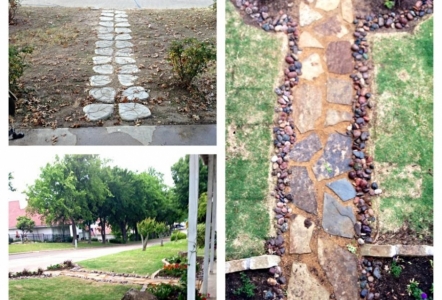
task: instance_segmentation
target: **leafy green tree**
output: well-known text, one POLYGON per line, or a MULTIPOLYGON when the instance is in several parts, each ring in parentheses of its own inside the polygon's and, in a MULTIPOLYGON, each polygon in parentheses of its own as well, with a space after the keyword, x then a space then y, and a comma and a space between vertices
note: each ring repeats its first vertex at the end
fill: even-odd
MULTIPOLYGON (((29 218, 25 216, 19 216, 17 219, 17 223, 16 225, 17 229, 21 230, 22 232, 22 237, 23 237, 24 237, 27 232, 32 232, 35 226, 35 222, 29 218)), ((22 238, 22 244, 24 241, 24 239, 22 238)))
POLYGON ((157 229, 157 223, 155 219, 147 218, 137 223, 138 234, 139 233, 140 234, 142 242, 142 251, 145 251, 149 237, 150 234, 156 233, 157 229))
POLYGON ((200 196, 198 202, 198 210, 197 217, 198 215, 197 222, 200 223, 205 223, 206 221, 207 202, 207 192, 200 194, 200 196))

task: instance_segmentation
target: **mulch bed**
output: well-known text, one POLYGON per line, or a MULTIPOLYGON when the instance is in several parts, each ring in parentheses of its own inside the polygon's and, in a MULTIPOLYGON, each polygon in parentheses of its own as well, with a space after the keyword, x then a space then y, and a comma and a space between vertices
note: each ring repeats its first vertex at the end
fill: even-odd
POLYGON ((269 290, 269 287, 267 283, 267 279, 269 278, 269 274, 268 270, 255 270, 251 271, 237 272, 226 274, 226 293, 225 295, 226 299, 233 300, 247 299, 256 300, 263 300, 267 290, 269 290), (234 293, 240 290, 244 286, 243 281, 241 277, 241 272, 247 275, 251 282, 255 287, 253 297, 248 297, 243 293, 238 295, 234 293))

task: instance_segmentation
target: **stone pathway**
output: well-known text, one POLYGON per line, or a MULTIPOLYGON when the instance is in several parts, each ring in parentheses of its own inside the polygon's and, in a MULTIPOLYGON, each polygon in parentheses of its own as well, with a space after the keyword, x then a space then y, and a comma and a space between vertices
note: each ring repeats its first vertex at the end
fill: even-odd
POLYGON ((90 78, 90 84, 93 88, 89 91, 89 95, 99 102, 85 106, 83 109, 88 118, 92 121, 103 120, 109 118, 114 112, 116 108, 121 119, 125 121, 134 121, 140 119, 149 117, 151 113, 148 107, 138 102, 147 100, 149 95, 142 86, 135 86, 135 83, 138 78, 135 74, 140 72, 133 57, 133 46, 130 25, 128 21, 128 16, 125 11, 105 9, 107 10, 102 10, 97 31, 97 36, 99 40, 96 43, 95 55, 93 59, 95 75, 90 78), (117 94, 116 86, 120 86, 126 89, 122 93, 119 104, 115 102, 117 94))

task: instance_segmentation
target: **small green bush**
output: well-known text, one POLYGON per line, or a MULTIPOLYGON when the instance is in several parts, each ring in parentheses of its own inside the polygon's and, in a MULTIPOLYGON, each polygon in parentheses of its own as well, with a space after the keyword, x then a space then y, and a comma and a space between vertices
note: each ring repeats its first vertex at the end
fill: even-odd
POLYGON ((393 260, 391 264, 391 269, 390 267, 392 275, 396 278, 400 278, 399 277, 402 271, 402 268, 396 263, 397 262, 393 260))
POLYGON ((29 46, 21 47, 20 48, 10 44, 9 49, 9 89, 13 92, 18 92, 18 82, 20 78, 23 74, 24 70, 28 65, 25 61, 27 54, 31 54, 33 51, 33 47, 29 46))
POLYGON ((176 299, 177 295, 186 292, 183 288, 182 286, 168 285, 170 284, 160 283, 162 284, 147 286, 147 290, 158 298, 158 300, 161 300, 176 299))
POLYGON ((109 243, 119 244, 121 244, 124 242, 120 239, 115 239, 117 238, 113 239, 111 239, 110 238, 109 243))
POLYGON ((201 223, 197 225, 197 244, 198 248, 204 248, 205 244, 205 235, 206 225, 203 223, 201 223))
POLYGON ((384 4, 388 9, 392 9, 393 8, 395 4, 395 0, 385 0, 384 4))
POLYGON ((98 238, 91 238, 91 241, 94 242, 98 242, 98 238))
POLYGON ((245 296, 246 298, 250 298, 254 296, 254 291, 256 287, 255 286, 247 276, 245 273, 240 273, 242 285, 237 289, 233 291, 234 294, 240 296, 245 296))
POLYGON ((74 242, 73 241, 73 237, 67 237, 65 241, 65 242, 70 243, 74 242))
POLYGON ((182 239, 186 239, 187 237, 188 236, 184 233, 179 231, 176 231, 172 233, 171 237, 171 241, 177 241, 182 239))
POLYGON ((209 61, 216 59, 216 48, 214 43, 206 41, 201 42, 194 38, 188 38, 178 41, 173 41, 168 51, 168 61, 171 63, 173 70, 179 78, 182 84, 190 88, 193 78, 195 77, 203 71, 209 61))

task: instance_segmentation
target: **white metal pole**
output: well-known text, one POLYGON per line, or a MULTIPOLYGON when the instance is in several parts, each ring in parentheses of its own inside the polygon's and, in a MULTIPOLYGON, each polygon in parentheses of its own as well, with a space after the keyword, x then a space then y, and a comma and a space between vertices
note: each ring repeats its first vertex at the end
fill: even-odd
POLYGON ((209 269, 211 274, 213 274, 213 265, 215 253, 215 243, 216 221, 216 217, 217 195, 217 178, 216 171, 217 159, 215 154, 214 159, 214 165, 213 190, 213 199, 212 210, 211 235, 211 242, 210 251, 211 249, 210 258, 210 267, 209 269))
POLYGON ((187 299, 195 299, 196 279, 196 264, 197 246, 196 242, 197 236, 197 220, 198 198, 199 172, 199 155, 190 155, 189 162, 189 200, 188 229, 188 263, 189 265, 187 271, 187 299))
POLYGON ((211 237, 210 234, 211 232, 210 228, 212 217, 212 198, 213 190, 212 192, 213 174, 213 155, 209 155, 208 166, 208 178, 207 201, 206 213, 205 242, 205 251, 204 255, 203 274, 203 281, 202 294, 207 294, 208 280, 208 266, 210 250, 210 241, 211 237))

